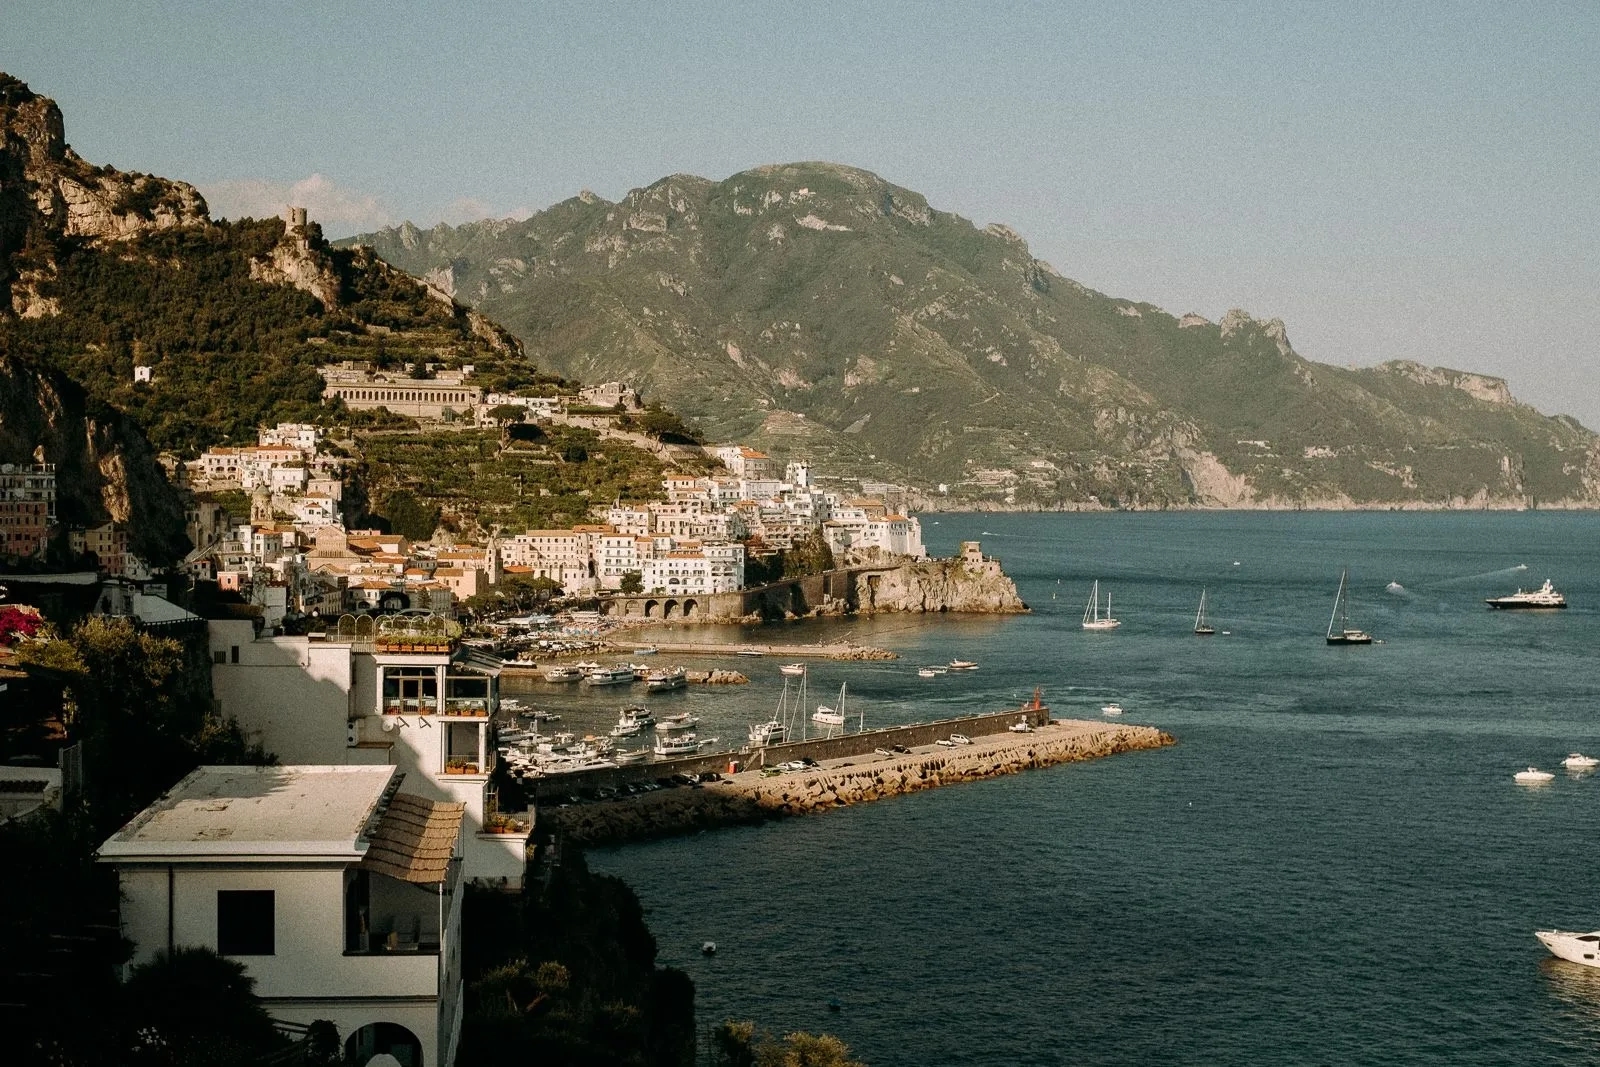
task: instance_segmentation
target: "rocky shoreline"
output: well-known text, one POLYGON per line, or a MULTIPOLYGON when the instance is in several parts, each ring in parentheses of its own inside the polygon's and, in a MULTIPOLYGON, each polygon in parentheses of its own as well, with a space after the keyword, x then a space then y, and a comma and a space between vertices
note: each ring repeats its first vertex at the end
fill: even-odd
POLYGON ((619 799, 541 809, 539 820, 573 842, 586 844, 617 843, 797 815, 817 813, 959 783, 1175 744, 1173 737, 1153 727, 1069 720, 1052 722, 1029 733, 1004 733, 974 739, 972 743, 955 747, 925 746, 904 754, 860 756, 828 761, 803 772, 776 774, 745 770, 699 786, 667 789, 619 799))

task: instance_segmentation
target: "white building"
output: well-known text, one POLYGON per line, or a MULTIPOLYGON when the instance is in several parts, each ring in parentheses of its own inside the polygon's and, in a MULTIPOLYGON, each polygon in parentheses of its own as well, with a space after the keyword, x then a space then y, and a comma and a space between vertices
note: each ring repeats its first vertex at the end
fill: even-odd
POLYGON ((258 444, 263 446, 274 445, 286 445, 300 450, 308 454, 316 454, 320 442, 321 432, 314 424, 291 423, 280 423, 271 429, 262 428, 258 432, 258 444))
POLYGON ((404 775, 389 766, 205 767, 194 771, 100 846, 99 861, 116 867, 121 893, 121 930, 134 946, 133 963, 144 963, 163 950, 202 946, 243 964, 267 1010, 277 1019, 302 1024, 324 1019, 336 1024, 353 1063, 383 1052, 412 1067, 453 1064, 460 1031, 462 1002, 460 960, 462 807, 399 791, 404 775))
POLYGON ((725 543, 698 545, 688 543, 665 551, 659 551, 652 557, 642 561, 640 569, 644 591, 649 593, 702 595, 737 591, 743 587, 745 558, 743 543, 725 543))
POLYGON ((489 782, 496 754, 490 735, 490 719, 498 704, 499 661, 426 629, 427 623, 399 618, 381 621, 386 630, 309 636, 257 636, 250 621, 212 620, 209 624, 213 693, 222 715, 236 717, 248 734, 285 763, 393 766, 406 773, 410 790, 428 798, 464 804, 465 874, 469 879, 520 885, 528 831, 503 825, 494 812, 489 782))

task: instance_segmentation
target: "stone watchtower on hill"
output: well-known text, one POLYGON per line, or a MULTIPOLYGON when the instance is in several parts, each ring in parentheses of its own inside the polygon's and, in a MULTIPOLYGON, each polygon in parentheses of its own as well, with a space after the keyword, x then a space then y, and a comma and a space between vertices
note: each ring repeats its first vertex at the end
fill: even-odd
POLYGON ((308 212, 306 207, 285 206, 281 215, 286 224, 286 231, 304 230, 308 223, 308 212))

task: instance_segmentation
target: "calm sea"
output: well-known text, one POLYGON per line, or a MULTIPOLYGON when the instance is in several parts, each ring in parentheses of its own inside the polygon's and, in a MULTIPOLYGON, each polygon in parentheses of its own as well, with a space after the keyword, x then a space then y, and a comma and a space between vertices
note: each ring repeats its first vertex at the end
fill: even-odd
MULTIPOLYGON (((702 1028, 725 1017, 840 1034, 873 1067, 934 1064, 1243 1063, 1568 1063, 1600 1061, 1600 973, 1552 961, 1531 936, 1535 927, 1600 928, 1596 838, 1600 779, 1560 771, 1569 750, 1600 751, 1595 652, 1600 639, 1600 515, 1542 514, 1187 514, 943 516, 925 529, 936 553, 974 536, 1003 561, 1035 613, 1010 619, 902 618, 793 626, 773 636, 807 640, 853 636, 901 652, 894 664, 820 664, 812 670, 812 704, 844 683, 871 725, 1005 706, 1041 686, 1056 715, 1094 718, 1108 698, 1178 737, 1178 747, 996 779, 809 818, 594 852, 592 866, 625 878, 643 899, 664 960, 694 976, 702 1028), (1574 606, 1561 613, 1491 613, 1481 600, 1552 577, 1574 606), (1351 620, 1384 642, 1367 648, 1329 648, 1322 642, 1341 568, 1350 567, 1351 620), (1112 634, 1083 633, 1079 616, 1096 577, 1124 626, 1112 634), (981 662, 980 671, 920 680, 914 668, 959 656, 981 662), (1219 635, 1202 640, 1189 632, 1202 586, 1219 635), (1511 774, 1531 763, 1559 773, 1546 787, 1518 787, 1511 774)), ((777 663, 749 660, 752 686, 662 698, 706 717, 702 732, 737 737, 777 699, 777 663)), ((581 729, 610 719, 623 697, 580 694, 550 698, 581 729)))

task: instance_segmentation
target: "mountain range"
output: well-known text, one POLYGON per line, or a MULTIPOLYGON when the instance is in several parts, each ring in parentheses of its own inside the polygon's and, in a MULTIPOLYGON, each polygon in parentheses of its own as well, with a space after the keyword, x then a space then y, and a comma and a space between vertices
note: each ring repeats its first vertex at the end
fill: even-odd
POLYGON ((1469 507, 1592 506, 1600 502, 1600 454, 1595 435, 1567 416, 1548 417, 1515 400, 1501 379, 1404 361, 1358 370, 1312 362, 1295 353, 1284 324, 1232 310, 1218 322, 1092 291, 1033 256, 1022 236, 1000 224, 982 228, 866 171, 825 162, 758 167, 720 181, 674 174, 611 203, 587 191, 527 218, 421 229, 409 223, 348 239, 506 325, 541 366, 584 380, 626 379, 718 438, 749 442, 783 457, 808 457, 821 471, 918 486, 925 507, 1469 507))

